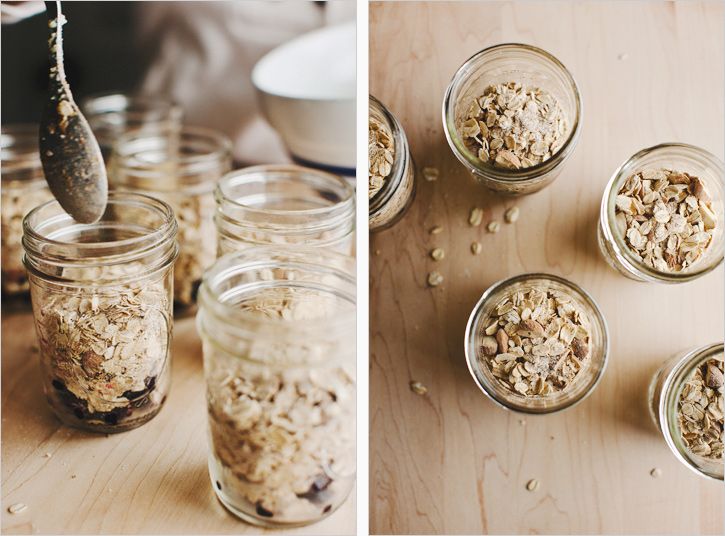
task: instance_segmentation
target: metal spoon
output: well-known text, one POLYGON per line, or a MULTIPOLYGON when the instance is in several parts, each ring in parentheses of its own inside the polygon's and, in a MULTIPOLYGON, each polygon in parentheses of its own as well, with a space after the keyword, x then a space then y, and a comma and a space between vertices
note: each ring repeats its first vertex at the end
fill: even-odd
POLYGON ((64 210, 80 223, 93 223, 99 220, 105 211, 108 197, 108 186, 105 164, 97 141, 89 125, 74 100, 65 77, 62 43, 62 26, 66 18, 61 14, 60 1, 47 1, 46 8, 50 28, 49 55, 51 62, 48 100, 41 119, 39 135, 40 156, 46 180, 53 194, 64 210))

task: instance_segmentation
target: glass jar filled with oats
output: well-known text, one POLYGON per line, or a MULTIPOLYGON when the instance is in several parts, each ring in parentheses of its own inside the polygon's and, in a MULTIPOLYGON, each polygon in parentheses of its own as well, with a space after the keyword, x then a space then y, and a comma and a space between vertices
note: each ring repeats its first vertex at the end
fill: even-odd
POLYGON ((655 375, 649 387, 650 412, 655 424, 662 434, 669 448, 684 465, 698 474, 712 479, 723 480, 723 362, 724 348, 722 342, 694 349, 674 357, 665 363, 655 375))
POLYGON ((8 296, 27 293, 28 287, 25 269, 22 262, 22 219, 33 208, 51 199, 52 195, 45 180, 38 150, 38 125, 18 124, 2 127, 0 135, 0 146, 1 206, 0 215, 1 231, 0 235, 1 245, 0 257, 2 264, 2 294, 8 296))
POLYGON ((722 162, 709 152, 691 145, 676 143, 666 143, 642 150, 630 158, 617 169, 606 187, 601 203, 598 237, 600 249, 606 261, 622 274, 632 279, 649 282, 678 283, 692 280, 713 270, 722 262, 725 243, 723 236, 724 219, 723 202, 725 169, 722 162))
POLYGON ((607 364, 609 340, 606 322, 597 304, 582 288, 563 278, 548 274, 534 273, 516 276, 496 283, 485 291, 471 313, 466 329, 465 350, 469 370, 479 388, 495 403, 505 408, 521 412, 536 414, 550 413, 571 407, 588 396, 600 381, 607 364))
POLYGON ((107 211, 96 224, 78 224, 53 200, 33 209, 24 220, 24 260, 28 273, 35 326, 39 342, 43 388, 52 410, 65 424, 97 432, 120 432, 138 427, 156 415, 166 399, 170 378, 170 347, 172 331, 172 304, 173 266, 178 250, 175 238, 177 228, 171 207, 161 201, 139 194, 110 192, 107 211))
POLYGON ((153 132, 148 128, 141 132, 122 135, 116 143, 109 171, 109 183, 111 188, 146 193, 163 200, 172 206, 178 225, 179 257, 174 268, 174 300, 180 307, 186 307, 195 303, 196 293, 204 270, 211 265, 216 257, 216 232, 214 224, 214 190, 216 183, 231 167, 231 142, 223 135, 212 130, 194 127, 185 127, 178 133, 165 131, 153 132))
POLYGON ((581 129, 582 100, 575 80, 561 62, 546 51, 525 44, 502 44, 479 51, 463 64, 455 74, 446 91, 443 103, 443 125, 447 140, 454 154, 480 183, 496 191, 511 194, 526 194, 536 192, 551 183, 560 173, 564 164, 576 147, 581 129))
POLYGON ((369 202, 369 231, 379 231, 392 226, 403 216, 412 203, 415 193, 415 178, 414 165, 410 152, 406 136, 399 122, 383 104, 371 95, 369 99, 369 125, 368 154, 369 176, 368 192, 369 202))
POLYGON ((330 173, 295 165, 263 165, 232 171, 220 180, 215 190, 216 208, 215 220, 218 237, 218 255, 243 249, 256 244, 280 244, 307 245, 334 250, 346 254, 352 254, 354 246, 355 207, 354 190, 344 179, 330 173))
POLYGON ((183 112, 179 106, 170 101, 160 97, 137 95, 130 95, 119 93, 102 93, 84 98, 81 102, 81 108, 95 135, 107 164, 116 140, 123 134, 131 132, 138 132, 144 130, 177 132, 181 129, 183 112))
POLYGON ((306 525, 326 517, 342 504, 355 483, 355 259, 320 248, 302 247, 254 246, 222 256, 206 274, 200 290, 197 326, 202 338, 207 394, 210 447, 209 468, 213 489, 223 504, 238 517, 250 523, 270 527, 306 525))

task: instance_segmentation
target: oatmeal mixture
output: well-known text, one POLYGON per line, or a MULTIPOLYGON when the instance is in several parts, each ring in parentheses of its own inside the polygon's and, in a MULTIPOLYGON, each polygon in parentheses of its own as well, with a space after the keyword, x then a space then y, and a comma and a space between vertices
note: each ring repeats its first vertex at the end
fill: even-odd
POLYGON ((3 187, 0 215, 1 230, 0 235, 1 245, 0 257, 2 261, 2 292, 8 294, 16 294, 28 291, 28 285, 25 268, 22 263, 23 248, 21 242, 23 233, 22 220, 29 211, 52 198, 49 189, 43 185, 39 187, 19 188, 3 187))
POLYGON ((617 228, 632 253, 647 266, 664 273, 680 272, 697 262, 712 242, 712 236, 718 224, 710 196, 702 180, 683 172, 664 169, 646 169, 629 177, 620 187, 616 200, 615 216, 617 228))
POLYGON ((590 358, 590 322, 585 312, 567 295, 558 291, 541 288, 533 288, 526 291, 519 291, 503 299, 486 322, 480 349, 479 361, 487 366, 503 387, 528 397, 548 395, 566 390, 586 366, 590 358))
MULTIPOLYGON (((133 283, 109 288, 53 291, 36 284, 32 290, 33 305, 46 393, 52 405, 60 414, 91 424, 104 426, 129 424, 155 410, 163 402, 168 374, 167 360, 171 333, 170 303, 163 281, 149 283, 133 283)), ((113 267, 112 272, 118 275, 138 273, 138 266, 113 267)), ((102 273, 100 269, 88 269, 90 279, 108 278, 110 269, 106 268, 102 273)))
MULTIPOLYGON (((280 522, 314 519, 329 512, 343 501, 352 486, 355 468, 355 395, 354 362, 344 365, 326 360, 324 356, 336 354, 339 349, 319 343, 306 344, 303 340, 295 348, 284 342, 258 339, 250 343, 245 356, 233 356, 211 349, 212 355, 205 358, 208 392, 210 434, 216 466, 212 471, 217 489, 226 497, 243 502, 250 514, 280 522)), ((325 304, 320 294, 301 296, 298 289, 272 288, 243 305, 243 309, 270 318, 296 321, 318 318, 332 303, 325 304)))
POLYGON ((482 95, 472 101, 460 127, 460 131, 469 148, 476 154, 481 161, 505 169, 521 169, 530 167, 548 160, 556 153, 566 140, 568 127, 564 113, 557 99, 545 90, 535 87, 527 87, 515 81, 504 84, 492 85, 486 88, 482 95))
POLYGON ((678 408, 678 420, 682 439, 693 454, 707 458, 722 460, 723 453, 723 360, 711 359, 696 369, 693 375, 685 384, 679 397, 678 408))
POLYGON ((368 189, 369 199, 373 198, 381 189, 391 172, 394 161, 394 155, 395 151, 392 134, 386 125, 371 116, 369 120, 368 154, 369 158, 369 187, 368 189))

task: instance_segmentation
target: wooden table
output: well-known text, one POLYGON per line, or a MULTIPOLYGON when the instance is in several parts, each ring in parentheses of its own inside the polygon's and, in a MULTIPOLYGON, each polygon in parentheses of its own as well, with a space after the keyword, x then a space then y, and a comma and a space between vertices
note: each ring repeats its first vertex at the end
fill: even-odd
POLYGON ((607 267, 597 248, 595 230, 603 188, 616 167, 639 149, 664 141, 684 141, 700 146, 723 158, 723 7, 721 3, 612 2, 481 3, 372 3, 370 10, 370 90, 400 119, 418 165, 439 167, 440 179, 427 183, 419 174, 417 199, 406 217, 393 229, 371 236, 370 522, 373 533, 637 533, 722 534, 724 485, 698 477, 677 461, 650 420, 646 402, 647 385, 662 361, 683 348, 723 340, 723 267, 693 283, 669 286, 632 282, 607 267), (475 51, 501 42, 526 42, 549 50, 567 66, 577 80, 585 103, 584 124, 579 145, 557 182, 537 194, 517 199, 494 195, 475 183, 451 153, 441 127, 442 94, 457 68, 475 51), (531 271, 548 271, 574 280, 596 297, 608 321, 612 341, 609 368, 593 395, 574 409, 544 417, 526 417, 494 407, 475 386, 463 358, 463 335, 468 315, 484 289, 500 278, 531 271), (520 221, 487 235, 485 224, 513 205, 521 207, 520 221), (466 221, 473 206, 485 209, 484 224, 474 229, 466 221), (427 288, 426 275, 435 268, 446 278, 440 288, 427 288), (407 386, 414 379, 428 386, 427 396, 415 395, 407 386), (436 263, 426 255, 434 247, 445 248, 446 259, 436 263), (481 241, 484 253, 475 257, 468 251, 473 240, 481 241), (524 486, 531 479, 539 479, 539 490, 530 493, 524 486), (432 237, 427 230, 441 224, 444 233, 432 237), (658 479, 649 475, 655 466, 663 472, 658 479))
MULTIPOLYGON (((174 332, 171 392, 164 408, 152 421, 134 431, 110 436, 92 434, 61 426, 48 409, 41 387, 35 334, 30 313, 2 314, 2 533, 9 534, 253 534, 266 531, 245 524, 227 512, 215 497, 209 481, 207 465, 206 411, 201 346, 192 318, 177 319, 174 332), (25 503, 29 508, 20 514, 10 514, 6 508, 16 503, 25 503)), ((324 521, 306 528, 284 531, 291 534, 355 534, 355 498, 353 493, 338 511, 324 521)))

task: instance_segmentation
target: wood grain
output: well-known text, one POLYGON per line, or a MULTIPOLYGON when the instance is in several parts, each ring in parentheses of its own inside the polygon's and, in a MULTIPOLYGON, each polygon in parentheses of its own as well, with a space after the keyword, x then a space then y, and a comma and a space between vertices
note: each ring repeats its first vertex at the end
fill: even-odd
MULTIPOLYGON (((42 392, 35 334, 30 313, 2 314, 2 533, 7 534, 237 534, 276 533, 247 525, 228 513, 217 500, 211 487, 207 468, 206 411, 201 346, 192 318, 176 319, 174 331, 171 392, 165 406, 153 420, 134 431, 109 436, 87 433, 62 426, 50 412, 42 392), (29 506, 25 512, 13 515, 6 510, 13 503, 23 503, 29 506)), ((354 534, 356 523, 354 494, 332 516, 313 526, 281 532, 292 534, 354 534)))
POLYGON ((370 90, 402 121, 417 165, 439 167, 441 177, 435 182, 418 181, 418 196, 406 217, 393 229, 371 236, 370 288, 371 358, 370 520, 372 533, 561 533, 722 534, 724 486, 694 475, 674 458, 649 418, 646 402, 647 384, 662 361, 682 349, 723 339, 723 267, 693 283, 671 286, 635 283, 610 270, 599 253, 594 234, 602 192, 615 167, 638 150, 664 141, 682 141, 701 146, 723 158, 723 4, 716 2, 547 2, 373 3, 370 8, 370 90), (523 42, 540 46, 557 56, 576 77, 585 103, 583 131, 579 145, 557 182, 538 194, 514 199, 492 194, 474 182, 449 150, 441 127, 441 103, 445 88, 459 65, 479 49, 502 42, 523 42), (587 401, 563 413, 540 417, 525 417, 497 408, 476 389, 462 355, 466 319, 483 290, 500 278, 531 271, 548 271, 574 280, 595 296, 608 320, 612 340, 610 365, 601 384, 587 401), (513 204, 522 208, 519 222, 487 235, 485 224, 513 204), (473 205, 485 210, 484 226, 468 227, 467 216, 473 205), (428 289, 425 275, 434 268, 446 277, 442 287, 428 289), (423 398, 408 390, 410 380, 423 381, 430 393, 423 398), (436 264, 426 254, 434 247, 444 247, 447 259, 436 264), (483 243, 483 253, 475 258, 468 251, 473 240, 483 243), (525 491, 526 482, 534 477, 541 482, 537 492, 525 491), (433 237, 427 231, 440 224, 445 232, 433 237), (659 480, 649 476, 654 466, 663 469, 659 480))

